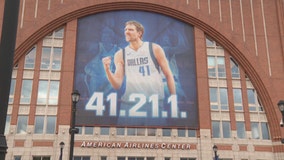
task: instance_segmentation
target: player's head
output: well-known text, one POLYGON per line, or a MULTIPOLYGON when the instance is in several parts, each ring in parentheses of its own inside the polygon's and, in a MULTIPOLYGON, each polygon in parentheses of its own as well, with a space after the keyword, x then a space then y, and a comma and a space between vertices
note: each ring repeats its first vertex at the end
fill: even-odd
POLYGON ((144 27, 143 26, 140 22, 132 20, 131 21, 127 21, 125 24, 125 26, 130 25, 134 25, 136 28, 137 32, 140 32, 141 33, 140 38, 142 39, 144 32, 144 27))

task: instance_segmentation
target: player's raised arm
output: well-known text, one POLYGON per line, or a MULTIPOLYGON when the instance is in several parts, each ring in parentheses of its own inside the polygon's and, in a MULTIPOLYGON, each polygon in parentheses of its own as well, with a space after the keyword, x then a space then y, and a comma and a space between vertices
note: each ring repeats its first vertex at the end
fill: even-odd
POLYGON ((121 86, 123 81, 124 75, 124 68, 123 55, 122 50, 119 50, 119 51, 115 53, 114 60, 115 67, 116 69, 114 73, 110 70, 111 60, 112 62, 111 57, 104 57, 102 60, 105 71, 108 79, 110 83, 114 89, 120 89, 121 86))

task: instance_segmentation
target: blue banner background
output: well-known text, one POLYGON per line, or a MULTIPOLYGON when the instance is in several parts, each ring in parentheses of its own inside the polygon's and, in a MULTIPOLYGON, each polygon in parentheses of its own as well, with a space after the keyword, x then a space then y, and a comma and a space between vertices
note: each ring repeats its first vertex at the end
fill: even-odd
MULTIPOLYGON (((75 79, 74 88, 80 91, 81 97, 77 106, 76 124, 88 126, 123 126, 173 127, 198 128, 198 114, 196 90, 196 75, 194 50, 194 44, 193 27, 176 19, 156 13, 140 11, 134 11, 117 11, 105 12, 81 18, 78 21, 76 52, 75 79), (86 110, 86 106, 94 92, 102 93, 105 96, 111 93, 121 94, 117 91, 113 90, 106 78, 101 60, 104 56, 109 56, 113 57, 115 52, 129 44, 125 41, 124 32, 125 22, 129 20, 135 20, 141 22, 145 29, 143 40, 156 43, 162 46, 165 52, 175 79, 178 101, 178 114, 182 112, 186 113, 186 117, 173 118, 169 116, 166 118, 158 117, 154 118, 150 117, 120 117, 119 98, 116 106, 117 112, 117 116, 109 116, 109 103, 103 102, 106 108, 102 115, 98 115, 95 110, 86 110)), ((166 112, 170 115, 171 109, 167 106, 164 106, 166 112)), ((113 71, 116 69, 112 66, 113 71)), ((165 90, 167 94, 166 86, 165 90)))

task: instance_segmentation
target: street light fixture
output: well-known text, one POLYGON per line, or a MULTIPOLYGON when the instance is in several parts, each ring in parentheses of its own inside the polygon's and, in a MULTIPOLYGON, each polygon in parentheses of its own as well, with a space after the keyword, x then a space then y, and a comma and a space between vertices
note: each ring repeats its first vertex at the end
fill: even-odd
POLYGON ((60 156, 59 160, 62 160, 62 157, 63 149, 65 145, 65 143, 64 142, 60 142, 59 146, 60 144, 60 156))
POLYGON ((72 97, 72 108, 71 125, 69 131, 70 135, 71 133, 70 146, 70 151, 69 160, 73 160, 74 143, 74 139, 75 133, 78 133, 79 132, 78 128, 75 128, 75 124, 76 112, 76 105, 80 98, 80 92, 79 94, 78 90, 74 90, 71 95, 72 97))
MULTIPOLYGON (((280 100, 277 105, 278 105, 278 107, 280 111, 282 114, 282 118, 280 122, 280 127, 284 127, 284 100, 280 100)), ((281 143, 284 144, 284 140, 282 137, 281 139, 281 143)))
POLYGON ((280 122, 280 126, 283 127, 284 127, 284 100, 280 100, 277 105, 278 105, 278 107, 280 111, 282 114, 282 120, 280 122))
POLYGON ((213 147, 214 154, 215 156, 214 155, 214 160, 218 160, 218 155, 217 154, 218 148, 215 144, 213 147))

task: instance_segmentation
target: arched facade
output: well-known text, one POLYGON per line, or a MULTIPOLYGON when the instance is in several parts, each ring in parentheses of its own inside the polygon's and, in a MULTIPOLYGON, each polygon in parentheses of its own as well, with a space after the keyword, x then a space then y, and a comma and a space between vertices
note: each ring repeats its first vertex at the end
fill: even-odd
MULTIPOLYGON (((67 1, 63 0, 59 1, 50 0, 46 2, 23 0, 20 6, 17 41, 15 53, 14 64, 19 66, 18 69, 17 80, 26 73, 23 68, 25 55, 35 46, 44 43, 43 40, 46 36, 59 28, 64 27, 64 33, 62 51, 62 63, 60 77, 60 87, 58 104, 57 113, 57 125, 54 141, 48 140, 47 146, 55 146, 63 136, 64 141, 68 142, 66 131, 70 122, 71 109, 66 109, 71 106, 70 95, 74 80, 74 69, 76 42, 76 35, 78 19, 85 16, 111 11, 124 10, 134 10, 147 11, 164 15, 177 19, 194 27, 195 56, 198 63, 196 64, 197 82, 197 91, 199 114, 199 128, 197 131, 196 139, 189 140, 192 146, 188 156, 185 151, 174 150, 172 154, 175 155, 172 159, 177 159, 179 153, 191 158, 204 159, 208 159, 212 154, 211 148, 216 141, 212 137, 212 124, 210 118, 205 119, 201 117, 212 117, 212 113, 209 108, 210 104, 210 96, 208 92, 208 84, 206 54, 206 39, 210 38, 224 49, 226 54, 231 56, 238 64, 242 70, 243 75, 246 75, 250 80, 264 108, 269 128, 270 138, 271 144, 256 142, 251 142, 254 144, 244 144, 234 141, 223 143, 217 140, 221 150, 226 151, 227 158, 240 159, 241 156, 236 156, 238 151, 244 151, 248 156, 241 159, 259 159, 252 155, 251 151, 267 152, 272 153, 270 158, 279 159, 283 153, 283 145, 280 141, 284 135, 284 131, 280 128, 279 123, 281 116, 276 104, 282 97, 284 88, 281 82, 284 80, 283 69, 284 69, 283 60, 284 33, 283 28, 283 10, 284 2, 280 0, 270 1, 261 0, 259 1, 235 1, 231 0, 227 1, 205 1, 201 0, 168 1, 117 1, 109 0, 104 2, 87 0, 83 1, 67 1), (230 154, 229 150, 235 151, 230 154)), ((13 150, 9 147, 14 146, 23 147, 30 143, 14 136, 8 136, 9 148, 7 156, 12 158, 13 150)), ((11 125, 17 126, 17 116, 20 111, 13 111, 22 107, 17 99, 8 112, 12 115, 11 125)), ((97 153, 80 148, 80 142, 76 141, 75 146, 83 153, 97 153)), ((36 150, 36 146, 45 146, 44 141, 42 142, 35 138, 33 146, 36 150)), ((37 103, 32 101, 29 111, 36 110, 37 103)), ((156 158, 163 159, 163 152, 158 150, 156 158)), ((33 76, 42 77, 40 72, 34 71, 33 76)), ((173 139, 167 143, 181 141, 185 139, 173 139)), ((29 119, 28 124, 33 126, 35 120, 29 119)), ((107 142, 116 140, 102 137, 107 142)), ((36 65, 40 65, 40 59, 36 58, 36 65)), ((22 87, 18 87, 16 91, 20 92, 22 87)), ((236 126, 232 125, 232 130, 236 130, 236 126)), ((250 127, 246 127, 246 131, 250 131, 250 127)), ((140 152, 138 148, 134 153, 140 152)), ((37 56, 41 51, 36 51, 37 56)), ((0 3, 2 9, 4 3, 0 3)), ((245 114, 248 118, 251 114, 245 114)), ((149 141, 156 141, 150 138, 149 141)), ((68 156, 65 152, 63 156, 68 156)), ((33 117, 37 114, 34 112, 33 117)), ((93 159, 96 159, 95 154, 93 159)))

